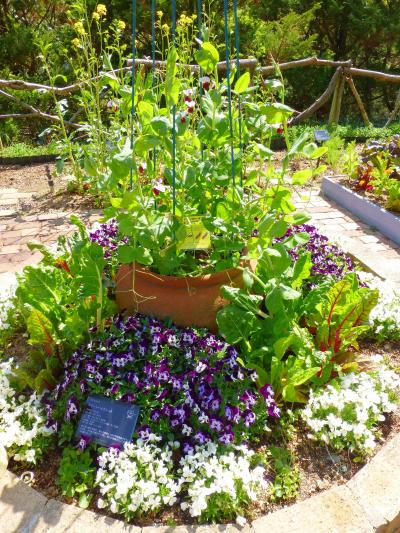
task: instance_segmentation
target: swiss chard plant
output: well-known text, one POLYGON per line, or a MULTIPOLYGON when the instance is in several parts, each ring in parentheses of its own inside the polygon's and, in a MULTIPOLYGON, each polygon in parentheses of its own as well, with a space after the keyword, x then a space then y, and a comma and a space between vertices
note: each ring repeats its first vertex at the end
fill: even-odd
POLYGON ((378 297, 378 292, 359 287, 355 274, 346 275, 343 280, 335 282, 330 279, 310 291, 308 287, 312 263, 309 254, 303 254, 294 262, 287 249, 293 247, 293 239, 305 238, 304 234, 294 234, 288 240, 273 244, 270 235, 254 271, 245 268, 243 273, 245 289, 226 287, 221 288, 222 295, 232 303, 218 312, 217 319, 219 330, 228 342, 241 345, 244 365, 257 370, 260 386, 271 383, 278 398, 290 402, 304 402, 307 398, 307 391, 312 383, 324 383, 335 373, 353 369, 358 337, 369 328, 367 324, 368 316, 378 297))
POLYGON ((29 342, 34 348, 25 362, 20 366, 18 373, 22 382, 39 391, 53 387, 56 383, 56 376, 62 368, 65 357, 85 339, 90 328, 102 329, 106 319, 114 313, 115 306, 108 296, 105 269, 106 265, 103 250, 98 244, 90 241, 89 236, 83 223, 73 216, 72 220, 78 227, 78 231, 70 239, 60 238, 57 253, 53 254, 40 245, 31 245, 31 249, 36 248, 43 252, 43 260, 38 266, 25 268, 22 274, 18 276, 19 284, 16 293, 16 303, 26 324, 29 342))

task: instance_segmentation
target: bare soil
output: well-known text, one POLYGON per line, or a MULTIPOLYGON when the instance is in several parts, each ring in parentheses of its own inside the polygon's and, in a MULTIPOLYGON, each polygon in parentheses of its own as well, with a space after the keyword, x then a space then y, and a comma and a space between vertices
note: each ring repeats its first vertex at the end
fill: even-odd
POLYGON ((48 213, 71 210, 75 211, 87 211, 101 206, 100 201, 88 192, 79 193, 68 190, 68 181, 66 177, 57 175, 55 171, 55 165, 52 163, 38 164, 28 166, 24 165, 0 166, 0 188, 12 188, 21 193, 32 193, 31 197, 24 198, 19 200, 19 211, 27 215, 48 213))

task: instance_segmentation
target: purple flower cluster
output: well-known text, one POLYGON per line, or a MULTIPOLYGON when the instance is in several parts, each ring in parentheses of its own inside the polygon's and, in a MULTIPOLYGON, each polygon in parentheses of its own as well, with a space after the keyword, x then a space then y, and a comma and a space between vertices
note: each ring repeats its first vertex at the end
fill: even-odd
POLYGON ((338 279, 340 279, 347 274, 354 271, 354 265, 352 259, 348 256, 337 246, 329 242, 327 237, 319 233, 317 229, 311 225, 303 224, 305 225, 294 226, 289 228, 284 237, 278 240, 283 240, 297 233, 307 233, 309 236, 309 241, 305 244, 294 247, 289 252, 293 259, 297 260, 302 253, 310 252, 312 261, 311 273, 313 276, 322 275, 322 276, 329 275, 333 276, 338 279))
POLYGON ((128 237, 121 238, 119 234, 118 224, 115 219, 111 219, 105 223, 99 225, 97 229, 89 233, 90 240, 98 244, 104 248, 104 254, 105 258, 110 258, 114 253, 117 249, 120 244, 128 243, 129 239, 128 237))
MULTIPOLYGON (((263 431, 267 418, 280 416, 271 385, 266 385, 258 391, 255 384, 257 377, 256 373, 239 365, 237 350, 211 333, 174 327, 152 318, 137 315, 128 318, 116 317, 108 330, 95 336, 88 346, 75 352, 66 363, 63 378, 50 397, 45 398, 49 424, 59 423, 61 427, 75 425, 89 393, 103 394, 122 401, 134 403, 141 406, 141 425, 137 431, 142 438, 152 433, 164 436, 173 434, 175 439, 182 441, 182 449, 188 451, 198 444, 214 441, 224 444, 240 443, 263 431)), ((85 439, 80 439, 79 447, 85 446, 85 439)))

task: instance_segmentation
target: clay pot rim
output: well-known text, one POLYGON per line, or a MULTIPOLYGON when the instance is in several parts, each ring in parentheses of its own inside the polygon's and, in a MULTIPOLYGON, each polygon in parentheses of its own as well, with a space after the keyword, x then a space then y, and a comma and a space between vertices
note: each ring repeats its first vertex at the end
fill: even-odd
POLYGON ((232 268, 217 272, 196 276, 172 276, 159 274, 151 271, 137 263, 128 263, 120 266, 119 278, 127 275, 131 275, 131 272, 134 268, 136 275, 146 279, 155 285, 171 285, 178 287, 187 288, 188 284, 191 286, 210 286, 225 283, 229 283, 229 279, 235 279, 243 272, 238 268, 232 268), (121 270, 125 268, 129 269, 126 273, 122 273, 121 270))

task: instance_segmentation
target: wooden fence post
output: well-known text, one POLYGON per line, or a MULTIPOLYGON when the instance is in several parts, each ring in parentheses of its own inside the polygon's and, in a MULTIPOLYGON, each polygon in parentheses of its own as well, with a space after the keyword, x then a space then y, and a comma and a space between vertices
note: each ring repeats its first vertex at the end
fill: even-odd
POLYGON ((339 78, 336 85, 333 97, 332 104, 329 117, 329 124, 338 124, 340 118, 340 114, 342 101, 344 90, 345 78, 344 73, 342 68, 340 68, 340 73, 339 78))
POLYGON ((356 101, 362 116, 364 122, 367 127, 372 126, 372 124, 369 119, 365 108, 361 98, 355 86, 354 81, 351 75, 350 75, 346 77, 346 79, 351 90, 356 101))

